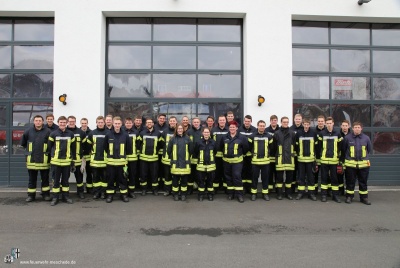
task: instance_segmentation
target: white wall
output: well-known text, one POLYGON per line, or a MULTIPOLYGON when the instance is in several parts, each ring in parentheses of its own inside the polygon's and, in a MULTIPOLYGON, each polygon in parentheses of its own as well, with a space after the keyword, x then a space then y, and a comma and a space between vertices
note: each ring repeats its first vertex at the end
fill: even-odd
POLYGON ((55 16, 54 95, 54 115, 74 115, 78 118, 87 117, 91 128, 95 126, 94 121, 97 116, 104 113, 105 63, 105 17, 123 16, 208 17, 223 17, 244 18, 244 113, 253 115, 253 122, 263 119, 269 121, 270 114, 276 114, 280 117, 284 115, 290 116, 292 112, 292 71, 291 48, 291 19, 301 19, 376 22, 400 22, 400 0, 374 0, 359 7, 356 0, 291 0, 287 1, 275 0, 136 0, 71 0, 65 1, 43 0, 0 0, 0 16, 55 16), (68 95, 66 107, 58 102, 58 96, 64 93, 68 95), (257 104, 257 97, 261 93, 267 100, 260 108, 257 104))

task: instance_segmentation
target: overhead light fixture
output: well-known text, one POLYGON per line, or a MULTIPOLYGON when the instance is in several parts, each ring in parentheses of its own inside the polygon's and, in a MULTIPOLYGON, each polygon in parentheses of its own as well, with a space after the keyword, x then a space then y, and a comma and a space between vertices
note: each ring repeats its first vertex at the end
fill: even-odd
POLYGON ((361 5, 365 3, 368 3, 372 0, 359 0, 358 3, 358 5, 361 5))
POLYGON ((66 100, 67 98, 67 94, 63 94, 59 96, 59 101, 63 103, 63 105, 66 105, 67 104, 66 100))
POLYGON ((258 98, 258 106, 260 106, 265 102, 265 98, 263 96, 259 95, 258 98))

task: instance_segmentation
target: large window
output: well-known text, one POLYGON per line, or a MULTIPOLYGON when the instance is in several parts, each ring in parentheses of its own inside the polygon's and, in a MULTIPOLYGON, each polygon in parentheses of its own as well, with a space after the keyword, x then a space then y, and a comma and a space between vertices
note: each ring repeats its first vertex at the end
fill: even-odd
POLYGON ((309 118, 316 124, 317 115, 333 116, 337 127, 343 119, 347 119, 351 122, 360 121, 364 124, 364 131, 371 136, 375 154, 400 154, 400 107, 398 103, 400 99, 400 24, 375 24, 361 23, 293 21, 292 26, 293 54, 293 113, 300 113, 309 118))
POLYGON ((108 18, 107 23, 107 56, 106 107, 107 113, 124 117, 137 115, 154 117, 159 113, 177 116, 179 120, 184 115, 191 117, 199 116, 204 121, 208 115, 217 116, 231 110, 235 113, 237 119, 241 120, 243 107, 242 102, 242 80, 242 19, 204 19, 182 18, 108 18))

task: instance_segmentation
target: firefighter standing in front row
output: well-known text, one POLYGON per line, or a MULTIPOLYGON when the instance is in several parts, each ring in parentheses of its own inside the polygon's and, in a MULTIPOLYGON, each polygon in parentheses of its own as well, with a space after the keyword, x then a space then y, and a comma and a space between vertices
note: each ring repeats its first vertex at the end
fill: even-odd
POLYGON ((170 140, 171 140, 174 135, 177 124, 177 118, 174 116, 170 116, 169 119, 169 124, 167 129, 163 131, 162 136, 163 146, 162 164, 161 168, 163 168, 165 181, 164 182, 164 187, 165 189, 164 196, 168 196, 171 194, 172 188, 171 166, 171 162, 169 156, 167 152, 168 145, 170 140))
POLYGON ((139 173, 137 172, 138 166, 138 161, 137 138, 139 134, 139 133, 137 129, 133 127, 133 120, 131 117, 127 117, 126 119, 125 117, 125 125, 122 129, 128 134, 131 141, 132 146, 132 150, 129 152, 127 152, 127 157, 128 165, 127 163, 128 181, 128 197, 131 198, 135 199, 136 197, 134 193, 135 189, 136 181, 138 179, 136 175, 139 173))

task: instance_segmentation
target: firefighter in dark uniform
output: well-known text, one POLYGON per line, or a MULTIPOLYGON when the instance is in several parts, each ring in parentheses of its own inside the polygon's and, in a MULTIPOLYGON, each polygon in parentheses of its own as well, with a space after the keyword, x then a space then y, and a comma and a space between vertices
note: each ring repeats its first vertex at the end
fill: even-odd
MULTIPOLYGON (((342 166, 342 169, 338 168, 338 175, 337 173, 339 187, 339 191, 340 195, 345 195, 344 182, 345 177, 344 166, 342 166)), ((344 140, 347 135, 351 134, 350 127, 350 122, 347 120, 343 120, 341 123, 341 135, 343 139, 344 140)))
POLYGON ((80 120, 81 130, 85 132, 86 137, 84 141, 82 141, 83 159, 86 159, 85 160, 82 164, 81 169, 82 173, 86 172, 86 191, 89 195, 93 193, 93 180, 92 169, 90 165, 91 150, 90 146, 86 141, 86 139, 91 130, 88 126, 88 120, 87 118, 83 118, 80 120))
POLYGON ((58 125, 54 123, 54 115, 52 114, 47 114, 46 117, 46 125, 45 123, 44 127, 50 129, 51 132, 57 129, 58 129, 58 125))
POLYGON ((90 165, 92 169, 93 179, 93 199, 105 199, 105 195, 107 186, 106 171, 106 162, 104 150, 104 140, 106 135, 109 131, 105 126, 105 120, 103 116, 98 116, 96 119, 96 129, 92 130, 87 137, 86 142, 89 144, 91 151, 90 165))
POLYGON ((197 169, 198 183, 198 200, 203 201, 205 191, 207 190, 207 196, 209 201, 213 201, 214 191, 214 182, 216 166, 215 163, 215 156, 217 151, 217 147, 215 141, 211 137, 211 132, 209 128, 204 128, 202 131, 202 139, 198 140, 195 145, 194 154, 194 158, 198 160, 196 168, 197 169))
MULTIPOLYGON (((271 150, 270 153, 270 158, 269 177, 269 181, 268 185, 269 191, 270 192, 275 189, 276 177, 275 157, 272 153, 271 155, 271 150)), ((278 121, 278 117, 275 115, 271 115, 270 118, 270 126, 266 128, 265 132, 266 131, 267 132, 273 137, 275 132, 280 129, 279 128, 278 121)))
POLYGON ((310 127, 310 120, 305 118, 303 121, 304 130, 296 132, 296 153, 298 161, 298 168, 299 172, 298 181, 298 193, 296 197, 296 201, 302 199, 305 193, 306 185, 307 187, 308 196, 311 200, 316 201, 314 175, 312 171, 316 158, 315 152, 317 151, 318 137, 316 133, 310 127))
POLYGON ((257 122, 257 128, 256 132, 249 137, 251 157, 252 171, 252 175, 251 200, 254 201, 256 200, 258 187, 258 180, 261 171, 262 191, 262 197, 265 201, 269 201, 270 199, 268 195, 269 191, 268 185, 269 181, 270 155, 269 156, 270 149, 270 145, 273 141, 272 137, 269 133, 265 131, 266 127, 265 121, 261 120, 257 122))
MULTIPOLYGON (((214 188, 215 194, 219 189, 226 192, 227 190, 227 186, 226 181, 224 175, 224 170, 222 157, 223 157, 222 151, 218 149, 215 160, 216 164, 216 168, 214 184, 214 188)), ((226 125, 226 118, 223 114, 218 117, 218 126, 214 127, 211 131, 211 135, 214 140, 216 141, 217 147, 219 146, 220 142, 222 138, 223 137, 229 133, 229 129, 226 125)))
POLYGON ((132 118, 129 117, 125 118, 125 125, 122 129, 128 134, 131 141, 131 149, 127 154, 127 158, 128 164, 127 162, 128 184, 128 197, 132 198, 136 198, 135 194, 134 193, 136 184, 137 176, 136 178, 137 173, 138 163, 138 155, 137 142, 138 144, 137 138, 139 135, 139 133, 136 128, 133 127, 133 122, 132 118))
MULTIPOLYGON (((251 193, 252 185, 252 163, 251 165, 252 159, 251 153, 250 151, 244 156, 243 160, 242 179, 243 183, 244 191, 248 193, 251 193)), ((243 123, 238 129, 239 133, 247 138, 251 136, 253 133, 257 132, 257 128, 256 128, 250 124, 252 124, 252 116, 250 115, 246 115, 243 123)))
MULTIPOLYGON (((301 114, 296 114, 294 117, 294 124, 289 129, 295 132, 295 134, 300 131, 303 131, 304 127, 303 128, 302 121, 303 119, 301 114)), ((298 181, 298 163, 297 156, 295 156, 295 169, 293 173, 292 188, 292 192, 295 192, 298 181)))
POLYGON ((367 184, 370 166, 369 155, 372 149, 369 137, 362 132, 362 124, 359 122, 353 122, 353 132, 345 137, 342 149, 342 155, 344 158, 344 162, 346 169, 346 198, 345 202, 349 204, 351 203, 354 196, 355 183, 358 179, 360 200, 363 204, 370 205, 372 204, 368 199, 368 191, 367 184))
POLYGON ((168 145, 167 152, 171 160, 172 187, 172 192, 174 200, 177 201, 179 200, 179 191, 181 196, 181 200, 184 201, 186 200, 187 190, 187 185, 188 177, 191 171, 190 168, 190 158, 193 152, 193 144, 189 137, 184 134, 184 127, 181 123, 176 128, 175 134, 173 138, 169 141, 168 145))
POLYGON ((171 140, 175 133, 175 131, 177 124, 177 119, 175 116, 171 116, 170 118, 169 116, 169 126, 167 130, 163 131, 162 136, 163 143, 164 149, 163 147, 162 164, 162 168, 164 171, 164 175, 165 179, 164 183, 165 191, 164 196, 168 196, 171 194, 172 188, 171 166, 171 161, 167 152, 168 145, 170 140, 171 140))
POLYGON ((79 198, 83 199, 85 198, 84 194, 83 173, 81 169, 81 165, 85 161, 83 157, 83 141, 84 141, 86 137, 86 133, 76 126, 76 117, 74 116, 69 116, 68 119, 68 125, 67 129, 73 133, 74 133, 75 139, 75 151, 76 155, 74 159, 75 170, 74 173, 76 179, 77 191, 79 198))
POLYGON ((50 159, 47 152, 47 145, 50 133, 51 133, 50 129, 44 127, 43 122, 43 117, 40 115, 35 115, 33 122, 35 124, 25 131, 21 140, 21 146, 26 149, 26 164, 29 176, 28 191, 28 196, 25 202, 31 202, 35 200, 38 174, 40 171, 41 181, 41 195, 45 201, 50 201, 49 171, 50 165, 49 161, 50 159))
MULTIPOLYGON (((314 166, 314 172, 315 190, 315 194, 317 195, 318 193, 319 181, 320 167, 321 163, 320 160, 320 156, 319 158, 317 154, 316 156, 317 158, 315 163, 314 166)), ((315 129, 317 135, 319 138, 321 131, 322 131, 326 130, 325 121, 325 116, 323 115, 319 115, 317 119, 317 125, 315 129)), ((329 185, 330 183, 330 177, 329 179, 329 185)))
MULTIPOLYGON (((202 130, 200 118, 196 117, 192 119, 192 124, 191 126, 186 133, 188 135, 194 145, 195 144, 202 139, 202 130)), ((191 155, 191 173, 189 177, 188 175, 188 190, 187 194, 190 195, 192 194, 194 186, 194 182, 197 180, 196 167, 198 160, 195 156, 191 155)))
POLYGON ((278 200, 282 200, 283 194, 283 181, 284 173, 286 173, 285 190, 285 195, 287 199, 291 200, 294 198, 291 196, 292 190, 292 185, 293 175, 295 168, 295 152, 294 148, 296 143, 295 132, 289 129, 289 118, 285 116, 281 118, 281 126, 279 130, 274 133, 273 140, 273 146, 274 150, 273 155, 275 155, 275 160, 277 175, 276 181, 277 197, 278 200))
POLYGON ((316 156, 320 157, 321 165, 321 202, 327 202, 328 180, 329 176, 331 180, 332 198, 335 202, 340 203, 341 201, 339 197, 339 190, 337 178, 337 167, 339 163, 339 156, 341 147, 341 143, 342 139, 340 132, 334 128, 334 121, 332 117, 328 117, 326 120, 326 129, 320 132, 320 135, 318 136, 319 142, 318 148, 319 152, 316 156))
POLYGON ((69 197, 69 182, 70 172, 74 170, 74 161, 76 156, 75 149, 76 149, 75 142, 75 137, 73 133, 67 129, 67 118, 64 116, 60 116, 57 121, 59 128, 51 133, 49 137, 47 149, 50 156, 51 154, 51 160, 50 162, 54 170, 55 174, 53 182, 53 198, 51 202, 51 206, 55 206, 59 201, 59 196, 61 191, 63 201, 68 202, 66 203, 71 204, 74 202, 69 197), (61 190, 60 187, 60 181, 61 183, 61 190))
POLYGON ((138 138, 139 142, 138 144, 140 152, 140 166, 141 172, 140 183, 142 190, 142 196, 146 195, 147 185, 148 178, 151 181, 153 194, 157 196, 158 194, 158 153, 160 149, 161 144, 160 143, 162 140, 160 132, 154 129, 154 121, 150 118, 146 118, 146 129, 140 132, 140 134, 138 138))
POLYGON ((107 167, 106 167, 108 182, 107 181, 106 200, 107 203, 111 203, 113 200, 113 196, 115 193, 115 183, 117 180, 120 191, 121 198, 123 202, 129 202, 128 193, 128 185, 127 180, 124 175, 124 167, 128 164, 127 157, 127 152, 132 152, 132 146, 131 139, 129 136, 129 134, 121 129, 122 125, 122 119, 117 116, 113 118, 113 128, 106 136, 104 140, 104 145, 106 156, 106 161, 107 167))
POLYGON ((239 202, 242 203, 244 202, 243 196, 244 192, 242 179, 241 177, 243 165, 243 158, 249 150, 249 142, 245 137, 238 133, 238 123, 235 121, 231 121, 229 125, 229 133, 222 137, 220 142, 219 149, 223 152, 224 169, 224 173, 226 180, 227 188, 228 200, 233 200, 235 196, 239 202))
MULTIPOLYGON (((166 122, 166 114, 159 114, 157 118, 157 122, 154 126, 155 130, 159 131, 162 137, 163 132, 168 129, 168 125, 166 122)), ((158 172, 158 177, 159 189, 162 190, 164 189, 165 178, 164 169, 160 168, 158 172)), ((158 153, 158 167, 162 167, 162 158, 164 146, 164 141, 160 139, 160 149, 158 153)))
MULTIPOLYGON (((140 132, 144 130, 143 121, 145 121, 141 115, 136 115, 134 118, 134 126, 133 128, 137 130, 140 135, 140 132)), ((135 187, 136 189, 140 189, 141 188, 140 183, 140 162, 141 164, 140 157, 137 163, 137 168, 136 177, 137 179, 135 183, 135 187)), ((144 123, 145 125, 145 122, 144 123)))

